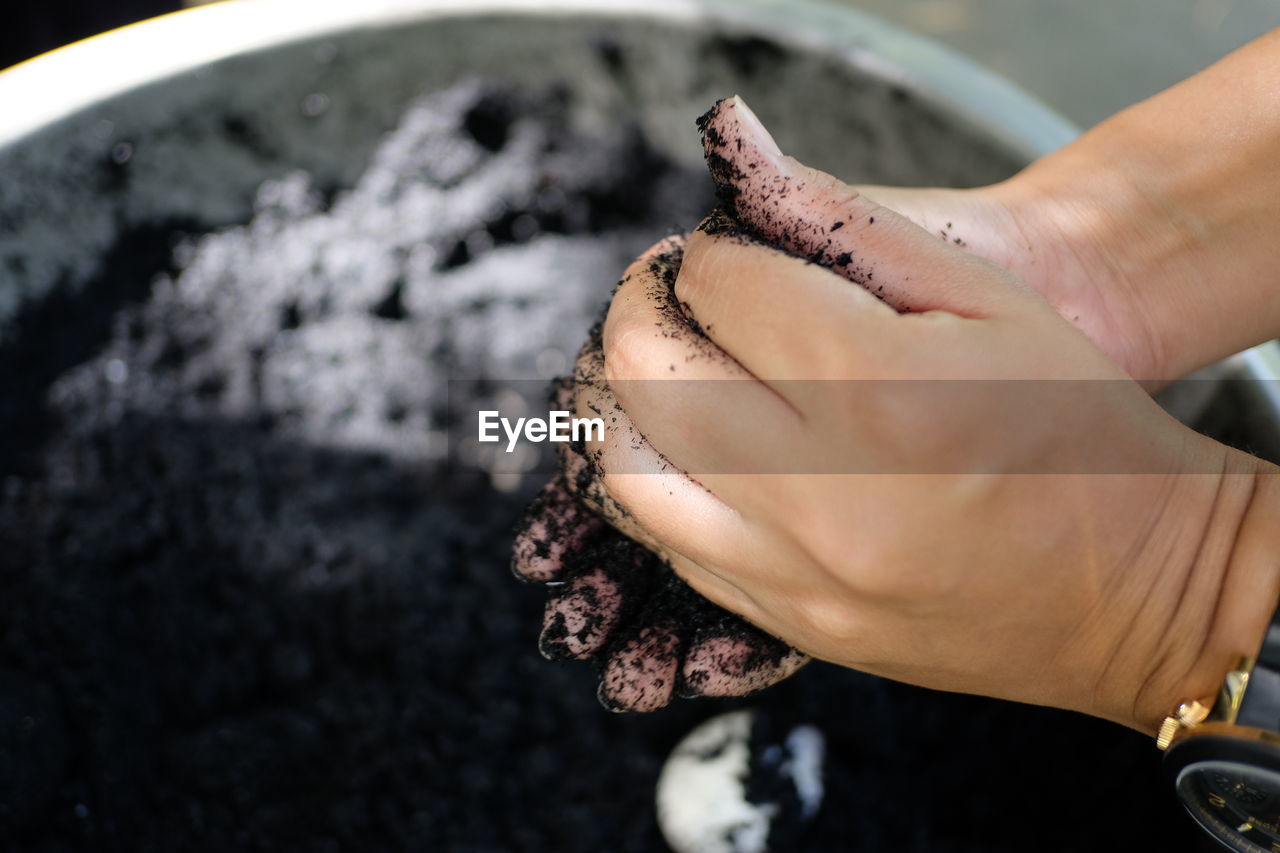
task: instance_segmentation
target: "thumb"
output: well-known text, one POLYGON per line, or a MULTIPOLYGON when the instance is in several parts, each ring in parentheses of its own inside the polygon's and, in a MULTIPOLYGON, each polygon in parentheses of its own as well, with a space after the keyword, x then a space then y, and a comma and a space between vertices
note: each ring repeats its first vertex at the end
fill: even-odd
POLYGON ((1024 298, 1028 290, 1010 275, 986 261, 945 242, 904 217, 831 176, 784 155, 761 122, 739 96, 719 101, 699 122, 706 158, 721 200, 740 224, 767 242, 825 266, 876 295, 900 312, 940 310, 964 316, 990 316, 1012 298, 1024 298))

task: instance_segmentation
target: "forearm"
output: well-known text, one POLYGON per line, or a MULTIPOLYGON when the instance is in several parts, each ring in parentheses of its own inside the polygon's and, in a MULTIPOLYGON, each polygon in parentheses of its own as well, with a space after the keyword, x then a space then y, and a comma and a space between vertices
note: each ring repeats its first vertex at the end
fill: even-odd
POLYGON ((1246 46, 1200 74, 1108 120, 1072 144, 1033 165, 1016 178, 991 190, 1022 209, 1035 208, 1047 231, 1060 233, 1079 261, 1127 292, 1143 327, 1132 332, 1151 335, 1160 378, 1171 378, 1280 334, 1280 146, 1280 29, 1246 46))

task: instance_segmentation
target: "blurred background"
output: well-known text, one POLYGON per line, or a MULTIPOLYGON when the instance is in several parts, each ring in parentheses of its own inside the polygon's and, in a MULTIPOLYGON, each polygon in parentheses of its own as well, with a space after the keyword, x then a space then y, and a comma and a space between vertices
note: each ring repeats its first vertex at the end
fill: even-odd
MULTIPOLYGON (((1280 26, 1280 0, 1077 0, 1068 4, 1057 0, 830 0, 864 10, 938 40, 1012 80, 1078 124, 1087 126, 1192 74, 1265 31, 1280 26)), ((96 33, 201 2, 195 0, 46 0, 41 3, 14 3, 5 11, 6 23, 0 30, 0 68, 96 33)))

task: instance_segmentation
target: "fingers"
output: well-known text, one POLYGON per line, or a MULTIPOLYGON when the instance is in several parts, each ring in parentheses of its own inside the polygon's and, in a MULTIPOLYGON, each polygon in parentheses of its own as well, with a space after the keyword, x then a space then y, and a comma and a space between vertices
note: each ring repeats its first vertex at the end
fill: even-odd
MULTIPOLYGON (((608 324, 583 347, 574 381, 560 385, 555 403, 581 414, 604 417, 608 426, 605 442, 563 447, 563 475, 545 488, 517 541, 516 570, 527 579, 561 581, 548 603, 539 644, 543 654, 552 659, 594 659, 600 669, 599 700, 612 710, 652 711, 666 705, 674 695, 733 696, 759 690, 794 673, 808 658, 693 592, 669 567, 678 566, 702 592, 745 613, 755 605, 733 585, 696 562, 698 545, 721 551, 725 542, 745 543, 740 518, 671 461, 656 452, 615 395, 603 346, 608 324), (660 507, 655 514, 628 512, 615 492, 659 491, 667 500, 626 502, 628 506, 660 507), (613 526, 653 548, 656 554, 600 525, 590 510, 601 513, 613 526), (660 510, 661 505, 682 507, 680 520, 660 510)), ((651 342, 672 358, 668 372, 690 380, 739 378, 733 385, 752 393, 737 405, 744 416, 756 417, 762 404, 791 419, 795 413, 707 340, 676 299, 672 288, 684 247, 681 241, 663 241, 629 269, 614 300, 614 314, 622 320, 622 337, 651 342), (633 315, 648 328, 625 331, 626 318, 633 315)), ((868 298, 863 307, 889 317, 888 309, 868 298)), ((831 286, 847 286, 823 271, 831 286)), ((697 403, 702 394, 694 393, 681 403, 697 403)))
POLYGON ((617 580, 605 566, 591 570, 567 583, 553 594, 546 607, 543 629, 539 641, 539 648, 544 657, 553 660, 588 659, 601 649, 614 631, 625 606, 624 593, 617 580))
MULTIPOLYGON (((613 711, 653 711, 665 706, 674 697, 731 697, 758 691, 793 674, 809 659, 694 591, 661 558, 617 532, 605 529, 588 548, 567 560, 563 571, 572 578, 555 586, 546 608, 539 649, 550 660, 594 660, 600 671, 599 699, 613 711)), ((696 569, 700 589, 724 599, 725 591, 716 589, 717 579, 696 569)))
MULTIPOLYGON (((622 443, 631 454, 645 454, 652 474, 601 475, 597 450, 563 445, 563 474, 547 486, 527 516, 533 529, 518 534, 516 566, 523 577, 559 580, 547 604, 539 646, 544 656, 554 660, 593 659, 600 670, 599 700, 610 710, 653 711, 666 705, 676 695, 734 696, 760 689, 794 672, 804 657, 701 596, 672 572, 672 564, 696 580, 700 591, 747 612, 754 605, 737 589, 670 548, 659 545, 637 518, 621 510, 608 486, 625 480, 655 487, 667 498, 686 489, 698 503, 724 510, 707 491, 666 462, 632 429, 603 378, 599 330, 583 349, 575 381, 559 383, 552 401, 557 409, 571 408, 580 413, 609 414, 612 432, 627 437, 622 443), (653 546, 658 555, 598 521, 577 496, 617 518, 614 524, 653 546), (585 513, 584 533, 562 547, 544 543, 552 531, 566 531, 572 537, 585 513), (685 673, 691 673, 697 684, 685 683, 685 673)), ((688 513, 675 527, 700 527, 688 513)))
POLYGON ((603 659, 598 697, 609 710, 651 711, 666 706, 675 695, 686 698, 742 696, 763 689, 795 673, 809 658, 697 594, 676 575, 668 573, 632 626, 620 631, 610 644, 603 659))
MULTIPOLYGON (((744 539, 743 520, 681 467, 657 452, 643 430, 632 420, 607 379, 603 345, 604 324, 581 351, 573 389, 573 408, 577 415, 603 417, 607 426, 605 439, 578 450, 566 444, 562 462, 575 493, 616 528, 672 561, 703 562, 706 553, 744 539), (674 518, 662 508, 674 505, 681 506, 681 518, 674 518), (616 498, 623 491, 629 495, 625 508, 616 498)), ((685 360, 691 350, 704 353, 716 349, 703 337, 694 332, 670 310, 673 303, 670 285, 679 262, 679 253, 658 254, 672 244, 663 241, 635 262, 620 283, 610 315, 626 304, 627 316, 635 316, 645 327, 622 335, 639 343, 650 339, 681 361, 676 373, 695 372, 704 379, 727 375, 737 377, 747 375, 721 354, 718 363, 690 367, 685 360)), ((663 408, 705 392, 708 382, 693 380, 685 382, 636 382, 630 389, 663 408)), ((760 405, 786 409, 768 390, 751 381, 727 384, 753 396, 739 407, 753 416, 760 405)), ((678 423, 666 423, 665 428, 678 428, 678 423)))
POLYGON ((627 637, 608 659, 602 670, 598 693, 601 703, 610 710, 648 712, 658 710, 669 703, 674 693, 681 660, 683 643, 676 626, 665 620, 643 626, 633 636, 627 637))
POLYGON ((605 527, 604 522, 586 508, 570 491, 563 474, 557 474, 546 486, 526 511, 518 529, 513 550, 512 570, 517 577, 531 582, 544 583, 562 579, 567 559, 581 550, 590 539, 605 527))
POLYGON ((967 317, 991 316, 1012 300, 1025 299, 1029 291, 1007 275, 1003 286, 991 285, 993 265, 944 242, 893 211, 879 205, 833 177, 784 156, 762 124, 739 97, 722 100, 700 120, 706 157, 721 197, 739 222, 756 232, 761 238, 826 266, 878 296, 902 313, 941 310, 967 317))
POLYGON ((602 328, 603 368, 605 381, 612 382, 618 370, 618 361, 630 355, 629 351, 618 352, 618 343, 634 337, 668 345, 665 350, 653 350, 670 354, 670 360, 654 366, 657 370, 653 379, 750 379, 750 374, 717 348, 675 298, 674 286, 684 262, 685 252, 683 248, 660 265, 643 256, 628 268, 619 283, 602 328))
MULTIPOLYGON (((599 464, 611 476, 664 473, 663 465, 654 465, 655 456, 635 452, 636 446, 671 448, 680 454, 656 457, 710 486, 702 474, 725 471, 731 460, 752 459, 767 463, 769 448, 796 438, 801 422, 784 398, 754 380, 741 366, 712 343, 701 330, 689 323, 673 292, 678 266, 673 264, 660 267, 640 262, 629 268, 616 293, 603 328, 603 369, 610 389, 634 433, 625 440, 605 441, 599 449, 599 464), (729 428, 739 424, 754 424, 758 429, 744 430, 729 428)), ((734 515, 720 504, 704 501, 697 514, 707 520, 718 519, 727 531, 735 526, 734 515)), ((681 495, 697 503, 695 490, 684 490, 681 495)), ((700 526, 698 539, 717 533, 700 526)), ((690 548, 698 547, 685 530, 683 539, 690 548)), ((643 508, 648 503, 627 504, 643 508)))
MULTIPOLYGON (((809 659, 694 591, 659 556, 607 526, 592 536, 588 545, 567 553, 556 576, 569 579, 556 585, 547 605, 538 648, 551 660, 595 660, 600 670, 599 701, 613 711, 653 711, 665 706, 675 696, 731 697, 758 691, 793 674, 809 659)), ((673 558, 695 577, 700 591, 750 613, 753 606, 736 588, 678 556, 673 558)))
POLYGON ((621 637, 631 634, 645 621, 640 615, 650 608, 672 576, 671 570, 662 557, 616 531, 606 528, 605 532, 594 540, 589 548, 577 555, 568 570, 573 579, 554 589, 546 607, 539 647, 544 656, 554 660, 587 659, 603 654, 606 658, 614 653, 605 646, 617 646, 621 637))
POLYGON ((697 641, 686 654, 682 672, 681 697, 723 698, 744 696, 761 691, 788 678, 809 662, 810 658, 798 650, 787 647, 778 640, 762 634, 762 641, 758 645, 744 639, 716 636, 697 641))
POLYGON ((700 630, 685 654, 678 691, 682 697, 731 697, 748 695, 778 683, 796 672, 809 661, 808 656, 771 636, 736 618, 728 618, 717 624, 700 630))
MULTIPOLYGON (((909 355, 910 342, 904 334, 892 308, 823 267, 748 239, 720 234, 705 225, 691 236, 675 284, 675 297, 696 318, 708 337, 750 372, 786 397, 788 380, 872 377, 882 375, 909 355)), ((647 369, 650 375, 661 375, 660 362, 644 363, 643 358, 655 358, 654 345, 642 352, 623 354, 621 368, 647 369)), ((618 306, 609 321, 642 327, 649 317, 624 315, 628 306, 618 306)), ((669 349, 673 343, 669 338, 662 342, 669 349)), ((615 358, 614 348, 609 349, 609 359, 615 358)))

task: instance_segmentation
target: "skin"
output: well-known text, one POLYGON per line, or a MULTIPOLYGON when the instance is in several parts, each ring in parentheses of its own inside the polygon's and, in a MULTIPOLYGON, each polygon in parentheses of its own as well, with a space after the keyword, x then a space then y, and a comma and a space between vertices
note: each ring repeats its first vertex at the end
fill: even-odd
POLYGON ((813 656, 905 681, 1079 710, 1150 732, 1178 700, 1210 697, 1235 656, 1256 650, 1280 589, 1274 467, 1200 437, 1162 415, 1133 379, 1149 388, 1280 332, 1279 301, 1268 297, 1279 259, 1265 235, 1276 217, 1280 104, 1270 89, 1280 62, 1280 37, 1273 33, 1181 85, 1120 115, 1006 183, 973 191, 852 188, 783 156, 740 100, 727 102, 711 121, 735 196, 734 213, 756 238, 698 232, 685 245, 673 296, 686 321, 659 297, 672 290, 643 258, 624 276, 604 328, 604 352, 580 367, 575 408, 618 412, 625 438, 591 450, 593 510, 670 563, 699 593, 813 656), (1107 391, 1081 401, 1048 392, 1017 411, 1017 431, 991 419, 1023 395, 988 396, 981 381, 950 397, 900 393, 898 380, 977 380, 1067 380, 1107 391), (781 253, 760 241, 830 262, 847 252, 855 261, 829 269, 781 253), (744 379, 724 384, 657 383, 672 379, 744 379))
MULTIPOLYGON (((661 546, 637 528, 627 526, 624 513, 599 482, 589 476, 600 452, 561 444, 563 472, 546 485, 517 536, 512 565, 518 578, 551 586, 539 649, 551 660, 594 660, 600 673, 599 699, 612 711, 653 711, 665 706, 677 695, 687 698, 742 696, 768 687, 799 670, 809 658, 693 592, 675 576, 654 585, 627 584, 616 569, 651 562, 661 546), (647 545, 622 533, 622 529, 647 541, 647 545)), ((554 406, 605 413, 616 419, 610 438, 629 442, 628 420, 603 382, 603 356, 597 332, 582 350, 575 383, 558 386, 554 406)), ((673 238, 654 247, 659 254, 682 250, 683 238, 673 238)), ((660 283, 665 300, 670 284, 660 283)))
POLYGON ((970 190, 862 187, 866 194, 937 234, 949 221, 969 252, 988 258, 1026 282, 1131 375, 1148 386, 1161 384, 1276 336, 1280 328, 1280 300, 1274 299, 1277 255, 1273 226, 1280 214, 1280 103, 1274 83, 1280 73, 1280 29, 1252 42, 1206 70, 1122 112, 1002 184, 970 190))

